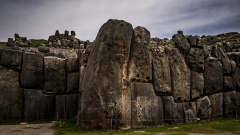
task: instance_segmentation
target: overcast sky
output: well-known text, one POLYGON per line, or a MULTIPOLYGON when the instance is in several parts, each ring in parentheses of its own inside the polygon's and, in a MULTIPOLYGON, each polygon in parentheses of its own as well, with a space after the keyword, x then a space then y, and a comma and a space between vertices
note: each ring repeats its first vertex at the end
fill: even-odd
POLYGON ((185 35, 214 35, 234 31, 240 33, 240 0, 0 0, 0 41, 7 41, 7 38, 13 37, 15 32, 21 36, 30 39, 48 39, 48 36, 54 34, 56 29, 62 33, 66 30, 74 30, 76 33, 76 37, 82 40, 88 40, 93 41, 96 37, 98 31, 102 24, 106 22, 109 19, 115 19, 124 20, 132 24, 133 27, 142 26, 146 27, 151 33, 151 37, 157 37, 162 38, 166 37, 170 38, 178 30, 183 30, 185 35))

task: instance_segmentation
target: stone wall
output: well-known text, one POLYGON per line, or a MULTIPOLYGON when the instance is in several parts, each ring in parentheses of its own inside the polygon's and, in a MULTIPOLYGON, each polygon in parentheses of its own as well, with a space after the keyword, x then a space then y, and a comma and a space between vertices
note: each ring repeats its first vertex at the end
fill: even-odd
POLYGON ((101 27, 93 43, 81 41, 75 37, 75 32, 72 31, 70 36, 67 30, 63 35, 56 31, 55 35, 50 36, 47 45, 42 45, 37 48, 32 48, 28 46, 22 46, 10 45, 11 42, 16 43, 9 38, 9 45, 0 47, 0 120, 17 120, 62 119, 70 119, 77 118, 77 124, 82 126, 83 128, 100 130, 137 128, 171 124, 194 122, 199 118, 201 121, 205 119, 210 120, 236 116, 240 114, 240 75, 240 34, 235 32, 227 33, 214 36, 201 36, 184 35, 183 31, 179 31, 170 39, 151 38, 150 32, 145 27, 139 27, 133 28, 130 23, 120 20, 112 20, 110 19, 101 27))

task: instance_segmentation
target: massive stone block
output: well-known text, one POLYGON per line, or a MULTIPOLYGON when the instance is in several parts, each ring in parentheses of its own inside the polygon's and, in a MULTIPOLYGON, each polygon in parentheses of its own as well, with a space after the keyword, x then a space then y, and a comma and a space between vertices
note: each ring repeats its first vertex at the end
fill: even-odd
POLYGON ((24 119, 25 121, 40 120, 55 120, 56 118, 56 113, 57 115, 55 108, 56 103, 54 95, 44 95, 41 90, 28 89, 24 89, 24 119))
POLYGON ((233 76, 224 76, 223 79, 223 84, 224 88, 223 86, 223 91, 231 91, 235 89, 234 81, 232 77, 233 76))
POLYGON ((223 94, 221 93, 217 93, 219 94, 215 94, 209 95, 209 98, 212 106, 211 107, 211 119, 214 119, 223 118, 223 94))
POLYGON ((163 106, 161 97, 156 96, 152 84, 148 83, 131 83, 132 99, 132 107, 131 105, 132 113, 131 119, 132 121, 132 128, 137 128, 153 126, 163 125, 163 106))
POLYGON ((19 73, 16 72, 12 70, 6 68, 2 66, 0 66, 0 121, 3 120, 22 120, 23 104, 23 90, 20 88, 19 83, 19 73))
POLYGON ((32 88, 39 89, 43 89, 43 56, 39 54, 36 54, 27 52, 23 54, 22 68, 21 77, 21 87, 26 88, 32 88))
POLYGON ((187 62, 190 70, 193 71, 199 72, 203 72, 204 68, 204 57, 203 50, 199 48, 191 48, 188 54, 186 60, 187 58, 187 62))
POLYGON ((221 92, 223 88, 223 81, 222 66, 221 62, 216 58, 212 57, 208 57, 205 61, 204 79, 204 94, 210 94, 214 93, 221 92))
POLYGON ((196 103, 194 102, 187 102, 185 103, 181 103, 183 104, 184 116, 184 122, 186 123, 198 121, 197 120, 196 105, 196 103))
POLYGON ((65 95, 57 95, 56 98, 56 111, 58 115, 57 117, 59 117, 56 119, 75 119, 77 117, 78 111, 78 94, 69 94, 65 95))
POLYGON ((44 57, 44 91, 42 92, 47 93, 64 93, 66 88, 66 78, 65 63, 65 59, 57 58, 58 57, 46 56, 48 57, 44 57))
POLYGON ((233 78, 236 88, 237 91, 240 91, 240 67, 237 67, 236 70, 233 75, 233 78))
POLYGON ((70 72, 79 72, 79 61, 77 57, 68 57, 66 62, 67 64, 67 71, 70 72))
POLYGON ((203 119, 211 119, 211 102, 208 96, 203 96, 205 97, 201 98, 196 101, 197 105, 197 110, 198 118, 203 119))
POLYGON ((127 78, 127 74, 128 60, 130 52, 130 48, 133 35, 133 30, 132 25, 124 21, 110 19, 106 23, 102 25, 95 40, 94 45, 88 58, 88 60, 83 78, 83 81, 81 85, 82 93, 82 102, 81 111, 78 117, 78 124, 85 128, 90 129, 110 129, 109 125, 113 125, 112 129, 123 128, 130 128, 131 126, 131 108, 130 101, 131 103, 131 92, 126 89, 129 84, 127 78), (112 118, 115 121, 111 121, 112 118))
POLYGON ((22 51, 16 50, 12 50, 4 49, 3 51, 2 49, 1 65, 3 65, 9 68, 17 71, 21 71, 22 59, 22 51))
POLYGON ((129 65, 129 79, 132 81, 148 82, 152 80, 152 60, 151 53, 149 49, 150 41, 150 33, 146 28, 142 27, 136 27, 134 30, 134 40, 131 47, 131 51, 129 65), (139 55, 140 54, 142 55, 139 55))
POLYGON ((199 98, 200 98, 200 97, 203 93, 204 86, 204 82, 203 73, 199 73, 194 71, 191 71, 191 100, 193 100, 199 98))
POLYGON ((185 56, 189 50, 190 49, 190 45, 185 37, 182 33, 177 33, 179 34, 176 34, 172 36, 172 40, 177 48, 179 49, 181 53, 185 56))
POLYGON ((223 93, 223 114, 224 118, 235 117, 237 108, 235 107, 237 107, 236 104, 237 106, 236 101, 236 92, 234 91, 230 92, 223 93))
POLYGON ((186 63, 184 58, 177 48, 166 47, 166 53, 169 59, 170 71, 171 71, 172 85, 173 96, 174 100, 178 102, 183 101, 189 101, 190 99, 190 71, 186 63))
POLYGON ((68 73, 67 76, 67 93, 77 93, 78 92, 79 84, 79 72, 73 73, 75 72, 71 73, 68 73))
POLYGON ((170 124, 183 123, 184 117, 184 112, 182 103, 175 103, 173 97, 171 96, 163 96, 163 98, 162 96, 163 100, 164 116, 164 122, 170 124))
POLYGON ((168 58, 165 53, 160 54, 162 55, 154 55, 153 60, 153 86, 156 94, 160 96, 161 95, 168 95, 168 96, 172 94, 171 83, 171 79, 170 68, 168 58))

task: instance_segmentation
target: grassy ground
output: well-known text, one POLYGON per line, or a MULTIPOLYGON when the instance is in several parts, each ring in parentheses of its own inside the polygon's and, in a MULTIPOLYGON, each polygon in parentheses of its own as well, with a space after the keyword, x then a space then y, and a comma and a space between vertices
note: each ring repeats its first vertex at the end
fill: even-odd
POLYGON ((85 130, 82 128, 78 126, 76 126, 76 121, 61 121, 65 123, 61 129, 58 124, 52 128, 56 129, 55 130, 54 135, 83 135, 87 134, 96 135, 103 135, 107 134, 114 135, 120 135, 124 134, 133 135, 153 135, 159 133, 165 133, 165 135, 186 135, 189 133, 202 133, 209 134, 220 133, 231 132, 235 134, 240 134, 240 118, 230 119, 219 120, 204 122, 199 122, 189 123, 174 125, 169 125, 160 127, 148 128, 137 129, 125 130, 120 130, 109 132, 111 131, 104 131, 106 132, 100 131, 91 131, 85 130))
POLYGON ((47 44, 47 40, 41 39, 30 39, 32 45, 30 46, 35 47, 37 47, 41 44, 47 44))

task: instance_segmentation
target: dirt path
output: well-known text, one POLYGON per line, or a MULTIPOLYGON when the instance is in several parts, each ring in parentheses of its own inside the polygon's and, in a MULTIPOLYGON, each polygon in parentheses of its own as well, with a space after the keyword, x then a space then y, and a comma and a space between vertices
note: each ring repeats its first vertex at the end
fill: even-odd
POLYGON ((18 125, 0 125, 0 135, 53 135, 54 130, 50 127, 54 126, 54 123, 45 123, 41 124, 34 124, 18 125))

